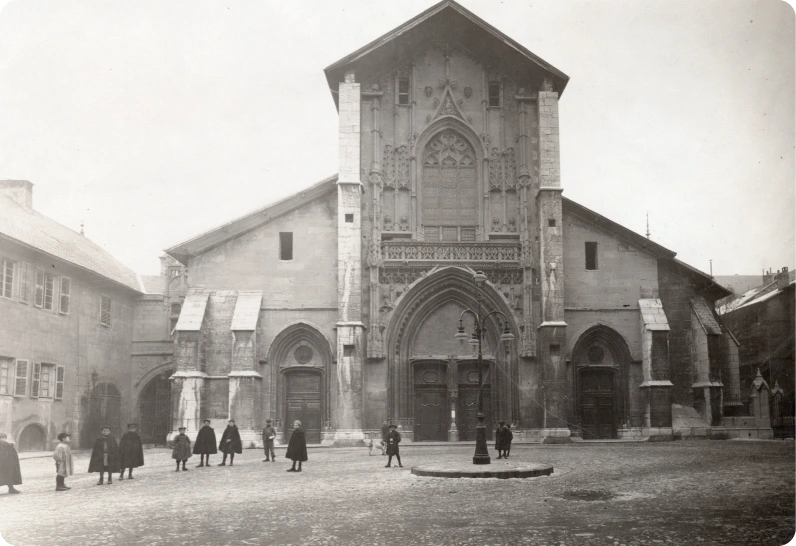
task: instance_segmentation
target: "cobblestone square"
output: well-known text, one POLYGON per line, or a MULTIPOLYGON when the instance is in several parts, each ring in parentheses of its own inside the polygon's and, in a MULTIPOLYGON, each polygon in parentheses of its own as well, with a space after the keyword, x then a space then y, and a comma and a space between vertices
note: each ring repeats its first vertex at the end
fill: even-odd
POLYGON ((428 447, 402 446, 403 468, 384 468, 387 458, 364 449, 311 449, 302 473, 288 473, 283 449, 277 449, 277 463, 264 463, 260 450, 245 450, 232 467, 217 467, 222 458, 215 456, 211 468, 197 468, 198 457, 190 459, 187 472, 175 472, 168 449, 146 450, 146 466, 134 473, 134 481, 114 479, 113 485, 96 486, 97 474, 86 474, 88 454, 81 451, 76 458, 76 475, 67 481, 73 490, 56 494, 52 459, 40 458, 22 460, 23 495, 0 494, 0 533, 13 546, 62 544, 83 545, 132 544, 431 544, 609 544, 613 545, 668 544, 786 544, 794 534, 794 442, 686 441, 663 443, 575 444, 556 446, 514 446, 510 462, 549 463, 556 467, 553 476, 522 480, 425 478, 411 475, 411 466, 466 461, 472 456, 473 446, 428 447))

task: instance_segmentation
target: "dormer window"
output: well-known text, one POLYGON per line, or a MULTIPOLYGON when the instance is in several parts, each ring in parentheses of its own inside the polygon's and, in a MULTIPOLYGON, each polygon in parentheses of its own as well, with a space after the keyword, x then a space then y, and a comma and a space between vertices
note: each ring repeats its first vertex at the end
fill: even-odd
POLYGON ((409 105, 409 78, 398 78, 398 105, 409 105))
POLYGON ((488 107, 501 107, 501 86, 500 82, 490 82, 488 88, 488 107))

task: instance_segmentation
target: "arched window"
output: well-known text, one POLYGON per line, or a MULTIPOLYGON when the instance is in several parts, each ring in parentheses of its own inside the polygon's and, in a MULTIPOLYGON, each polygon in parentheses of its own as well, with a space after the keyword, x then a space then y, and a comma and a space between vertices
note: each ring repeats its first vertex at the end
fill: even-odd
POLYGON ((475 152, 469 142, 457 132, 448 129, 443 131, 430 140, 423 154, 422 206, 422 219, 425 241, 474 241, 476 228, 478 221, 478 185, 475 152))

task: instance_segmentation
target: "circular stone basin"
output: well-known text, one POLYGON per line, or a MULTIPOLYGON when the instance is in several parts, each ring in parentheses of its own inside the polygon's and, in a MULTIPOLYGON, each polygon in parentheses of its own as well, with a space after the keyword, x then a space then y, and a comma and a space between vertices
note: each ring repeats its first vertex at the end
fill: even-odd
POLYGON ((486 465, 476 465, 464 463, 460 465, 434 465, 415 467, 411 469, 412 474, 428 477, 459 478, 498 478, 502 479, 515 478, 528 478, 549 475, 553 473, 553 466, 545 464, 517 463, 502 463, 486 465))

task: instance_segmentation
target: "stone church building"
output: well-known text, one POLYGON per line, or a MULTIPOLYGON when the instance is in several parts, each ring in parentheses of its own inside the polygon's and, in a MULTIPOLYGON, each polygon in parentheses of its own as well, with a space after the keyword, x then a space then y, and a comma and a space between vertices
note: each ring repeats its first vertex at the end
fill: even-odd
POLYGON ((476 352, 453 338, 464 309, 499 310, 509 322, 486 321, 483 354, 485 412, 488 428, 499 418, 511 421, 517 438, 546 441, 674 434, 699 422, 711 434, 740 406, 737 345, 714 311, 714 301, 730 293, 709 276, 677 260, 673 252, 564 197, 560 172, 559 104, 569 77, 455 2, 446 0, 325 69, 339 120, 339 173, 287 198, 168 249, 166 253, 186 267, 185 297, 176 323, 171 376, 171 431, 184 424, 194 434, 207 417, 217 426, 234 417, 246 441, 257 443, 267 417, 284 433, 300 418, 311 442, 355 446, 391 419, 408 441, 460 441, 474 438, 478 377, 476 352), (516 337, 512 343, 498 342, 504 325, 516 337), (473 281, 476 270, 489 279, 480 289, 473 281))

